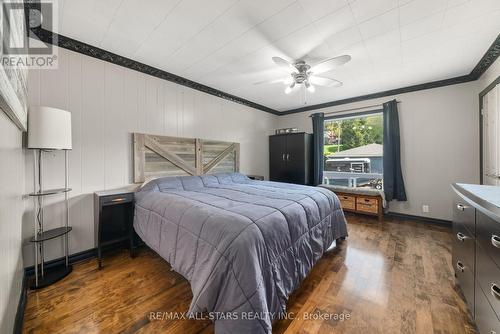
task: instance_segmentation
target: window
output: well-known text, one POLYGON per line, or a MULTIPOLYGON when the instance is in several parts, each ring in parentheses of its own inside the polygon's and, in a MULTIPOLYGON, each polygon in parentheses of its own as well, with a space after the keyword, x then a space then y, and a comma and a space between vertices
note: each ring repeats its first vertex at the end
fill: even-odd
POLYGON ((324 145, 324 183, 334 185, 339 185, 353 187, 367 187, 371 188, 382 189, 383 171, 383 166, 382 162, 383 154, 383 117, 381 112, 372 112, 361 115, 345 116, 330 118, 325 120, 324 145))

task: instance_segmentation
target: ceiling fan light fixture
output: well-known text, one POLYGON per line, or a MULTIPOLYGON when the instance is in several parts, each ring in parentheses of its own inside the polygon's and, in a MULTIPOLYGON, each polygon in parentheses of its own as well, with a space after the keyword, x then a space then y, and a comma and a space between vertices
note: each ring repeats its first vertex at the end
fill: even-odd
POLYGON ((292 84, 293 82, 294 84, 294 80, 292 76, 288 77, 288 78, 284 80, 284 84, 288 86, 292 84))
POLYGON ((285 92, 285 94, 290 94, 292 91, 295 85, 295 82, 292 82, 292 84, 290 86, 286 87, 285 92))
POLYGON ((315 93, 315 86, 326 87, 338 87, 342 86, 342 82, 328 77, 318 76, 317 74, 330 71, 350 61, 352 56, 347 55, 343 55, 327 59, 312 66, 307 63, 303 60, 298 60, 294 62, 291 62, 280 57, 272 57, 272 61, 280 68, 286 70, 289 74, 288 78, 273 80, 269 80, 255 83, 255 84, 268 83, 283 83, 286 87, 284 91, 287 94, 291 94, 297 85, 304 85, 304 94, 306 89, 310 93, 315 93))
POLYGON ((311 85, 309 81, 305 81, 304 84, 306 88, 310 93, 314 93, 315 92, 315 88, 312 84, 311 85))

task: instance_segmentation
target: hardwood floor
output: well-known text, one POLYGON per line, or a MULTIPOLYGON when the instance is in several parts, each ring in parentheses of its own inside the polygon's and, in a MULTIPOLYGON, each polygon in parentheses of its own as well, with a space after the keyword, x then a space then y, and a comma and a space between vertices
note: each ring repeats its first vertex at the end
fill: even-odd
MULTIPOLYGON (((288 311, 293 314, 293 319, 280 320, 273 325, 273 333, 476 333, 460 293, 455 286, 451 261, 451 233, 448 229, 413 222, 387 219, 379 224, 375 218, 348 215, 349 238, 321 259, 288 302, 288 311), (343 314, 344 320, 338 319, 343 314)), ((182 312, 187 310, 192 296, 187 281, 171 270, 168 264, 151 251, 143 249, 135 259, 131 259, 126 251, 106 256, 103 270, 97 270, 96 260, 88 260, 75 265, 71 275, 54 285, 38 291, 30 291, 25 314, 24 333, 213 333, 213 324, 203 320, 155 320, 150 316, 151 312, 182 312)))

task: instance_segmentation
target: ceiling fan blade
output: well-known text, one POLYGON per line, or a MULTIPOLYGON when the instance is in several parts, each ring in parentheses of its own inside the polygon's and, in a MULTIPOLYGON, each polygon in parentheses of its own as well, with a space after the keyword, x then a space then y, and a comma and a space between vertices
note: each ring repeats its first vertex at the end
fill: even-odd
POLYGON ((351 60, 351 56, 347 55, 342 55, 325 60, 313 66, 310 70, 312 72, 316 74, 318 74, 326 72, 338 67, 350 61, 351 60))
POLYGON ((253 85, 270 84, 283 83, 285 83, 287 79, 285 78, 280 78, 282 79, 266 80, 255 82, 254 81, 253 85))
POLYGON ((309 79, 310 82, 315 85, 327 87, 339 87, 343 85, 344 84, 340 81, 333 79, 325 77, 318 76, 312 75, 309 79))
POLYGON ((292 71, 298 73, 298 71, 296 67, 292 64, 286 60, 280 57, 274 56, 276 57, 272 57, 273 62, 278 66, 283 69, 287 70, 287 72, 292 71))

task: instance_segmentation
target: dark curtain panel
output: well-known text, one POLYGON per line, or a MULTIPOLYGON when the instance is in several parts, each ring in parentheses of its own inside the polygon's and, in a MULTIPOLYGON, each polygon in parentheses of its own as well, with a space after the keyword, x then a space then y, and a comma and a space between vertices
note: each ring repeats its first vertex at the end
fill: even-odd
POLYGON ((323 171, 324 159, 323 155, 324 139, 324 113, 316 113, 311 115, 312 119, 313 131, 313 146, 314 144, 313 153, 313 185, 317 185, 323 183, 323 171))
POLYGON ((383 179, 385 196, 387 201, 390 201, 394 199, 400 201, 405 201, 407 200, 401 167, 400 141, 399 120, 396 99, 383 104, 383 179))

